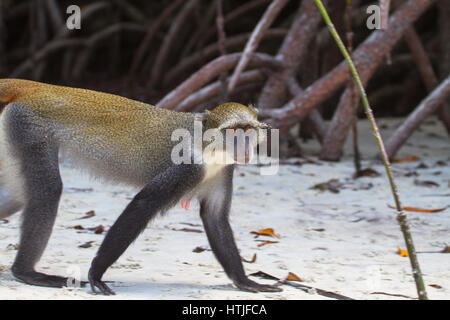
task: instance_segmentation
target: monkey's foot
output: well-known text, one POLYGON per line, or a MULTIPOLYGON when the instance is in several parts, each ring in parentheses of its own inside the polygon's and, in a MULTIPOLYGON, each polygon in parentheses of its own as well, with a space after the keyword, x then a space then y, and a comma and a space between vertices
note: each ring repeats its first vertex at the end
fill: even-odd
POLYGON ((63 277, 41 273, 34 271, 29 271, 27 272, 13 272, 13 275, 18 279, 25 283, 32 285, 50 287, 56 287, 60 288, 68 285, 68 277, 63 277))
POLYGON ((283 291, 280 287, 272 285, 270 285, 260 284, 249 279, 245 279, 245 280, 233 283, 238 287, 238 288, 245 291, 254 292, 279 292, 283 291))
POLYGON ((185 209, 187 211, 189 210, 190 204, 190 200, 181 200, 181 207, 185 209))
POLYGON ((94 294, 100 293, 106 295, 115 295, 115 292, 106 285, 106 283, 100 280, 89 279, 90 284, 91 288, 94 294), (97 291, 97 287, 100 291, 100 292, 97 291))

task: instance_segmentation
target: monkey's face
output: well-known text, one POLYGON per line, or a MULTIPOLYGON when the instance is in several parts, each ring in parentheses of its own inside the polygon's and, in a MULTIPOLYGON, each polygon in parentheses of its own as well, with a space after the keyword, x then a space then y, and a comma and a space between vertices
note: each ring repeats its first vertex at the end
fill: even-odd
POLYGON ((240 164, 247 164, 253 160, 256 146, 263 141, 267 133, 265 129, 270 126, 257 120, 257 110, 252 107, 248 107, 237 103, 226 103, 215 108, 207 113, 208 123, 208 127, 220 133, 223 148, 216 150, 208 154, 214 158, 220 159, 227 164, 235 163, 240 164))

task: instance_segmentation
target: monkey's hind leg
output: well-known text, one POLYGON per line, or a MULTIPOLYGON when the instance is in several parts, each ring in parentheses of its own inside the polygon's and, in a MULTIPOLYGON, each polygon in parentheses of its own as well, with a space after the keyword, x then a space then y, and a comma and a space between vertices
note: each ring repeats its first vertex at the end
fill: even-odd
POLYGON ((59 171, 58 160, 58 149, 51 136, 40 127, 33 126, 27 120, 27 115, 22 113, 20 108, 15 110, 10 109, 8 132, 12 154, 19 164, 22 183, 24 203, 19 249, 11 270, 14 276, 27 284, 52 287, 61 287, 67 285, 67 278, 45 274, 35 271, 35 266, 39 261, 45 249, 53 228, 62 191, 62 183, 59 171))

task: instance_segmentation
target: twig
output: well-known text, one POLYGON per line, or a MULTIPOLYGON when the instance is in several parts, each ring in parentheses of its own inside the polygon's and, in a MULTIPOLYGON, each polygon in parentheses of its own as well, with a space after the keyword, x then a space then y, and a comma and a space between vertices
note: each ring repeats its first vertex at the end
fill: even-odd
POLYGON ((406 295, 400 294, 395 294, 383 292, 372 292, 369 294, 377 295, 375 294, 382 295, 386 295, 390 296, 401 297, 409 299, 416 299, 414 298, 406 295))
POLYGON ((404 143, 429 115, 433 113, 445 100, 450 94, 450 74, 446 79, 427 96, 407 118, 403 123, 392 135, 386 144, 387 155, 391 158, 396 154, 399 149, 404 143))
MULTIPOLYGON (((325 8, 320 0, 315 0, 318 7, 331 33, 343 55, 348 65, 360 93, 363 105, 373 133, 377 142, 379 150, 380 150, 390 185, 392 194, 395 202, 397 213, 397 217, 407 248, 419 299, 426 300, 427 296, 425 285, 423 280, 412 237, 406 215, 401 204, 397 187, 395 183, 393 174, 391 170, 389 160, 380 134, 362 83, 352 59, 346 49, 334 27, 327 13, 325 8)), ((448 79, 448 84, 450 84, 450 76, 448 79)))
POLYGON ((231 77, 230 81, 228 85, 228 91, 231 92, 234 88, 240 75, 247 65, 253 53, 256 49, 260 42, 265 32, 270 26, 288 1, 289 0, 274 0, 269 6, 260 20, 256 26, 248 42, 247 43, 242 56, 238 64, 231 77))
MULTIPOLYGON (((214 59, 199 70, 193 74, 176 88, 169 93, 161 100, 156 104, 160 107, 170 109, 175 109, 179 103, 181 103, 184 99, 210 81, 222 72, 230 69, 236 66, 237 63, 242 55, 241 53, 234 53, 214 59)), ((250 60, 250 65, 257 67, 267 67, 273 69, 277 69, 281 68, 281 63, 271 56, 263 53, 254 53, 250 60)))

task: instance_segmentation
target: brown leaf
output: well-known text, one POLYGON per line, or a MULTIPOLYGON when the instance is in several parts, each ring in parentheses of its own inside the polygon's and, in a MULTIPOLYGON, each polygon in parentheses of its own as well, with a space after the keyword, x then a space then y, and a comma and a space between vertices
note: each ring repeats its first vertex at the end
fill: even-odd
POLYGON ((407 257, 409 256, 407 251, 403 249, 399 248, 398 247, 398 251, 397 251, 400 256, 403 257, 407 257))
POLYGON ((92 247, 92 243, 95 241, 89 241, 83 244, 78 246, 80 248, 88 248, 92 247))
POLYGON ((342 184, 341 183, 340 184, 338 179, 331 179, 329 181, 317 184, 312 187, 312 189, 316 189, 322 191, 327 191, 327 190, 333 193, 340 193, 339 188, 342 184))
POLYGON ((80 230, 84 230, 84 227, 80 225, 76 225, 72 227, 74 228, 72 229, 80 230))
POLYGON ((303 280, 295 274, 291 272, 289 272, 288 276, 286 278, 287 281, 292 281, 303 282, 303 280))
POLYGON ((431 284, 428 286, 438 289, 442 289, 442 286, 441 286, 437 284, 431 284))
POLYGON ((403 210, 411 212, 429 213, 432 213, 444 211, 446 208, 447 207, 435 209, 426 209, 414 207, 406 206, 405 207, 404 205, 403 210))
POLYGON ((267 244, 271 244, 278 243, 278 241, 262 241, 261 243, 256 246, 261 247, 267 244))
MULTIPOLYGON (((446 207, 442 208, 432 209, 425 209, 416 207, 408 206, 404 206, 402 209, 405 211, 411 212, 428 213, 434 213, 443 211, 447 208, 446 207)), ((388 207, 395 209, 397 208, 391 205, 388 205, 388 207)))
POLYGON ((450 246, 446 246, 442 251, 439 252, 443 253, 450 253, 450 246))
POLYGON ((313 228, 312 230, 314 231, 321 232, 325 231, 325 228, 313 228))
POLYGON ((104 226, 102 225, 98 225, 98 226, 90 228, 88 228, 88 230, 93 231, 94 231, 95 234, 102 234, 105 230, 104 226))
POLYGON ((257 256, 256 253, 254 253, 252 259, 250 260, 248 260, 242 257, 242 261, 246 262, 247 263, 255 263, 256 261, 257 256))
POLYGON ((439 184, 435 182, 431 181, 423 180, 416 180, 418 179, 414 180, 414 184, 418 186, 431 187, 439 187, 439 184))
POLYGON ((440 160, 436 162, 435 165, 436 166, 447 166, 447 163, 444 161, 440 160))
POLYGON ((86 215, 78 219, 85 219, 90 218, 94 216, 95 216, 95 211, 93 210, 91 210, 87 212, 84 214, 86 215))
POLYGON ((365 168, 367 169, 360 170, 356 172, 353 176, 356 179, 362 177, 375 177, 380 176, 380 173, 379 173, 373 169, 369 168, 365 168))
POLYGON ((275 237, 279 239, 280 239, 280 236, 276 234, 275 233, 273 228, 268 228, 257 231, 253 231, 249 232, 252 234, 256 234, 258 236, 262 235, 266 236, 270 236, 275 237))
POLYGON ((407 156, 400 158, 395 158, 390 162, 396 163, 411 162, 418 161, 419 159, 419 157, 412 155, 407 155, 407 156))
POLYGON ((211 251, 212 250, 208 248, 203 246, 198 246, 192 250, 194 251, 192 252, 199 253, 200 253, 207 250, 211 251))

